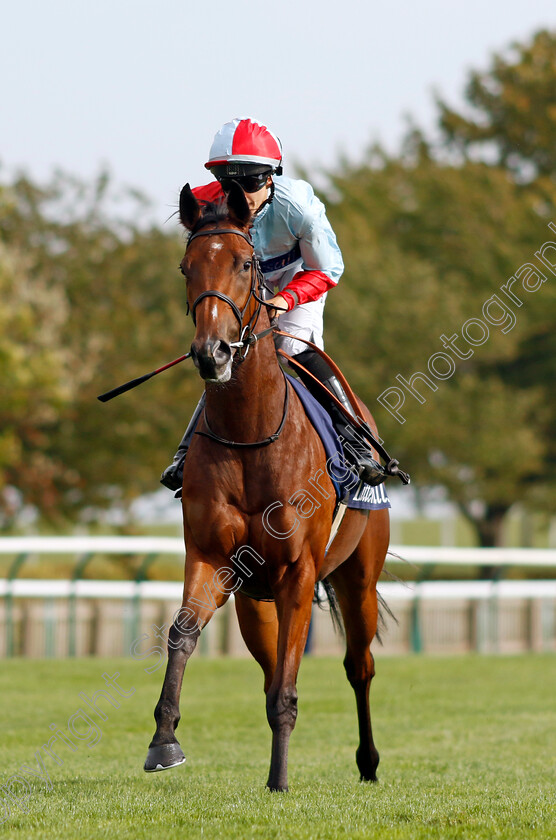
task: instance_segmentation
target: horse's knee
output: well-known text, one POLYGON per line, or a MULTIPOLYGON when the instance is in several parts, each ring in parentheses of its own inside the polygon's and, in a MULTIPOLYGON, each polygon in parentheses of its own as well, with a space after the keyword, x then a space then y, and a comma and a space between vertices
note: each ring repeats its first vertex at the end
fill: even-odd
POLYGON ((267 694, 266 703, 267 717, 271 730, 280 729, 285 726, 292 729, 295 725, 297 714, 298 695, 295 686, 291 686, 275 691, 270 690, 267 694))
POLYGON ((196 646, 200 634, 200 630, 196 628, 191 632, 187 632, 187 628, 184 629, 180 624, 178 619, 171 626, 168 637, 168 647, 169 653, 172 651, 181 651, 185 656, 187 660, 193 652, 196 646))

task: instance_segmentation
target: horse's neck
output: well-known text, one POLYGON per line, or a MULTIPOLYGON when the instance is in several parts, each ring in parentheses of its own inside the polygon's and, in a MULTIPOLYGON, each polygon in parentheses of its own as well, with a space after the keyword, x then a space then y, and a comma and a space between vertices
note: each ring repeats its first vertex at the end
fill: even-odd
POLYGON ((251 349, 244 361, 235 364, 231 380, 224 385, 206 384, 206 412, 211 429, 217 434, 227 439, 239 442, 251 442, 263 439, 275 432, 283 415, 285 388, 285 381, 278 362, 272 336, 268 335, 251 349))

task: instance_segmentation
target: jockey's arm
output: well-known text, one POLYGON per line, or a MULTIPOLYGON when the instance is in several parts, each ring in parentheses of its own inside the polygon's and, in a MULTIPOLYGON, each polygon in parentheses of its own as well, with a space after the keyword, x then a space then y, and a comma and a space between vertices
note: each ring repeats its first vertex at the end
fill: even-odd
POLYGON ((289 311, 296 306, 318 300, 324 294, 337 284, 344 268, 342 256, 333 230, 326 216, 325 209, 321 201, 313 193, 312 198, 303 210, 297 234, 303 263, 302 268, 279 294, 271 300, 279 306, 286 306, 289 311))
MULTIPOLYGON (((303 261, 303 267, 281 292, 267 301, 273 308, 269 313, 271 317, 292 309, 298 305, 317 300, 337 284, 344 268, 342 256, 333 230, 327 218, 324 206, 309 187, 312 196, 304 207, 298 206, 298 228, 296 232, 303 261)), ((221 202, 224 197, 220 184, 216 182, 193 189, 198 200, 221 202)))

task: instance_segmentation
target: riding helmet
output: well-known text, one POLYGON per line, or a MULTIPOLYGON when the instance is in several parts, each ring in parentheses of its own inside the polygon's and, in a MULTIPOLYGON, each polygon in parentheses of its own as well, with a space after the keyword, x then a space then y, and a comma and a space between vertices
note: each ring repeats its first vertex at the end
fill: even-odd
POLYGON ((259 174, 266 171, 282 175, 282 146, 277 136, 260 121, 250 118, 236 118, 224 124, 215 136, 209 154, 209 159, 204 166, 219 177, 225 176, 230 177, 259 174))

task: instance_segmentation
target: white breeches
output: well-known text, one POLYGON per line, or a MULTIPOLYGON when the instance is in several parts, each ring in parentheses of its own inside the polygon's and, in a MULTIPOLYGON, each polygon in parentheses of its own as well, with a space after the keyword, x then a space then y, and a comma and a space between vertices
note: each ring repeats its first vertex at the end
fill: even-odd
MULTIPOLYGON (((291 311, 283 313, 278 316, 278 324, 281 330, 311 341, 323 350, 323 314, 327 293, 316 301, 295 306, 291 311)), ((265 279, 266 292, 265 296, 267 299, 273 296, 284 288, 301 267, 299 265, 295 265, 282 274, 277 284, 273 278, 265 279)), ((281 336, 275 336, 275 345, 290 355, 294 356, 309 349, 303 342, 281 336)))

